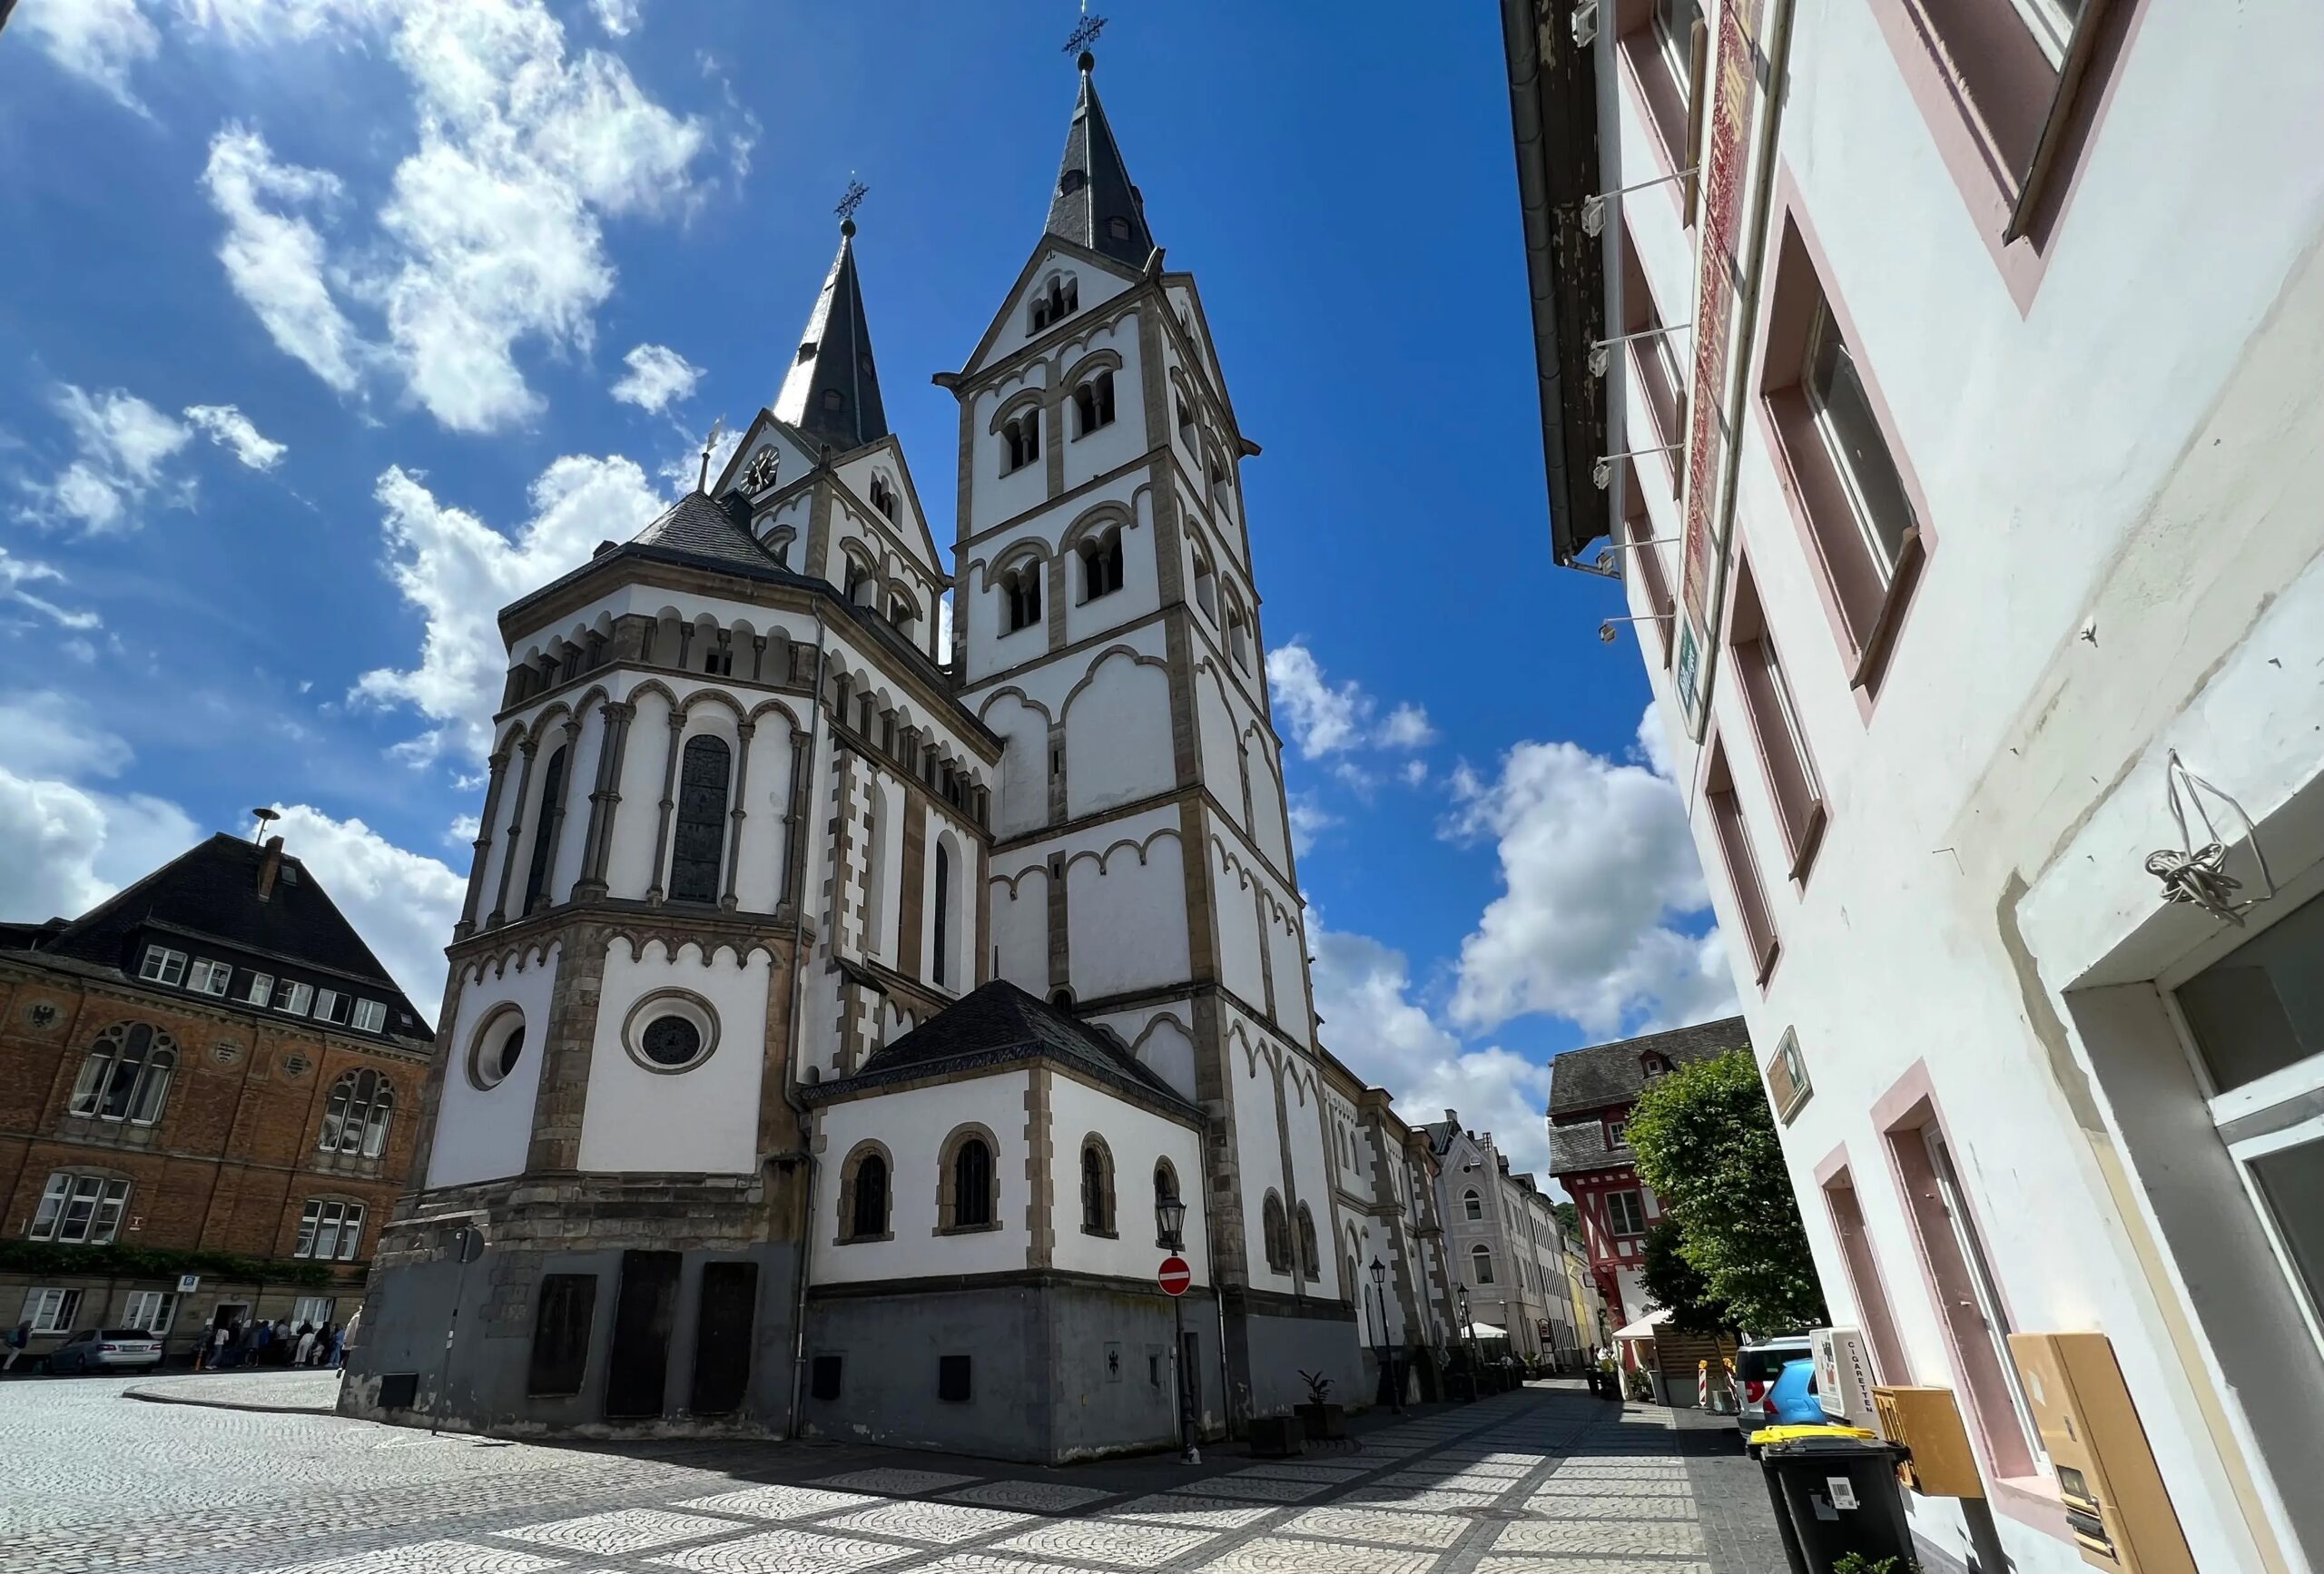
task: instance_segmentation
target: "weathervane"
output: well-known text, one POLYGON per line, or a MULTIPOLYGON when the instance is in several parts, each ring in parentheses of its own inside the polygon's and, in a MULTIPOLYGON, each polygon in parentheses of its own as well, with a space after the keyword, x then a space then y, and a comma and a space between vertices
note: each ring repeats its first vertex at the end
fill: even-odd
POLYGON ((1065 53, 1087 52, 1097 40, 1107 24, 1108 18, 1088 15, 1087 0, 1083 0, 1081 18, 1063 47, 1065 53))
POLYGON ((701 457, 701 466, 696 490, 706 492, 707 467, 712 454, 724 430, 723 415, 714 419, 713 427, 706 436, 701 457))
POLYGON ((854 214, 868 194, 868 188, 854 178, 852 172, 849 183, 842 199, 832 211, 842 220, 843 225, 852 226, 854 214))

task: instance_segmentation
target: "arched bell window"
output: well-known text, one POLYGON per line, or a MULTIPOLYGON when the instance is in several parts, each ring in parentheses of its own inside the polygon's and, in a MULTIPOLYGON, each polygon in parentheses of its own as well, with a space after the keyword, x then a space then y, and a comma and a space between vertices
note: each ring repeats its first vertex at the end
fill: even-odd
POLYGON ((1084 582, 1084 600, 1093 600, 1122 588, 1124 570, 1121 532, 1118 526, 1096 532, 1077 549, 1081 561, 1084 582))
POLYGON ((724 739, 705 734, 688 739, 684 748, 673 835, 669 892, 671 901, 716 902, 724 845, 727 829, 731 750, 724 739))
POLYGON ((1075 389, 1073 397, 1076 413, 1076 438, 1080 438, 1113 422, 1115 418, 1115 395, 1113 376, 1111 370, 1101 370, 1085 380, 1075 389))
POLYGON ((527 875, 522 911, 529 913, 546 905, 549 880, 554 865, 556 844, 565 816, 565 790, 568 749, 561 744, 552 754, 543 776, 543 784, 536 818, 536 831, 527 875))
POLYGON ((1040 457, 1040 408, 1036 405, 1002 423, 1000 429, 1004 457, 1003 473, 1007 474, 1023 467, 1040 457))
POLYGON ((996 583, 1004 603, 1003 633, 1011 633, 1038 624, 1042 617, 1041 590, 1042 565, 1037 560, 1028 559, 997 574, 996 583))

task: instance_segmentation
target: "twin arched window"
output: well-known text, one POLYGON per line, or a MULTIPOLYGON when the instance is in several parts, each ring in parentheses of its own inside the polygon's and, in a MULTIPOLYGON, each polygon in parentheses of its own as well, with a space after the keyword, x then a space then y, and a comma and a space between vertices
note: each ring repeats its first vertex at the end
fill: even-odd
POLYGON ((1082 1207, 1082 1228, 1085 1235, 1114 1235, 1115 1203, 1111 1156, 1101 1140, 1094 1135, 1085 1138, 1080 1157, 1082 1207))
POLYGON ((1040 410, 1039 405, 1031 405, 1019 414, 1003 422, 1000 428, 1004 450, 1003 474, 1014 472, 1039 458, 1040 454, 1040 410))
POLYGON ((1482 1244, 1472 1248, 1472 1282, 1480 1286, 1495 1284, 1493 1263, 1490 1249, 1482 1244))
POLYGON ((897 506, 895 491, 883 476, 874 475, 870 484, 870 499, 873 507, 892 522, 896 518, 897 506))
POLYGON ((1041 580, 1043 566, 1038 560, 1027 559, 1014 567, 1000 571, 995 579, 1005 603, 1004 633, 1011 633, 1038 624, 1041 618, 1041 580))
POLYGON ((334 1085, 328 1100, 319 1146, 321 1150, 376 1158, 383 1154, 394 1105, 393 1086, 375 1069, 346 1072, 334 1085))
POLYGON ((1078 311, 1078 280, 1072 275, 1052 276, 1044 293, 1036 296, 1031 304, 1029 313, 1030 331, 1039 332, 1078 311))
POLYGON ((172 1038, 143 1023, 123 1023, 107 1028, 91 1047, 80 1070, 69 1108, 73 1115, 150 1126, 161 1117, 177 1057, 172 1038))
POLYGON ((1240 605, 1230 596, 1228 600, 1226 619, 1229 649, 1236 664, 1248 672, 1251 666, 1249 633, 1246 618, 1240 605))
POLYGON ((889 1237, 890 1172, 886 1156, 874 1145, 867 1144, 857 1149, 842 1170, 840 1209, 842 1240, 849 1242, 872 1241, 889 1237))
POLYGON ((669 897, 672 901, 715 902, 727 822, 731 751, 724 740, 705 733, 688 740, 684 748, 673 837, 669 897))
POLYGON ((1122 588, 1124 574, 1123 551, 1120 529, 1117 526, 1096 532, 1079 546, 1077 552, 1082 562, 1084 583, 1084 600, 1093 600, 1122 588))
POLYGON ((1073 395, 1076 416, 1075 438, 1078 438, 1112 423, 1115 418, 1114 379, 1111 370, 1102 370, 1079 383, 1073 395))
POLYGON ((1463 1194, 1463 1203, 1466 1220, 1480 1223, 1483 1218, 1481 1195, 1475 1189, 1470 1189, 1463 1194))
POLYGON ((1277 1194, 1271 1190, 1265 1194, 1262 1210, 1263 1244, 1267 1265, 1274 1272, 1287 1275, 1294 1270, 1290 1227, 1283 1202, 1277 1194))

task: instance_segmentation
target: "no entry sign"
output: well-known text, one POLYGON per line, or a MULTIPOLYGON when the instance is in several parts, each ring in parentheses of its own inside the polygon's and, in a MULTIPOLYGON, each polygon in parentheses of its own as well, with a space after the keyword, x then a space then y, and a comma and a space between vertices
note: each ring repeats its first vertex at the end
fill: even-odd
POLYGON ((1157 1283, 1165 1293, 1174 1297, 1183 1294, 1191 1285, 1191 1268, 1182 1257, 1173 1254, 1165 1259, 1157 1272, 1157 1283))

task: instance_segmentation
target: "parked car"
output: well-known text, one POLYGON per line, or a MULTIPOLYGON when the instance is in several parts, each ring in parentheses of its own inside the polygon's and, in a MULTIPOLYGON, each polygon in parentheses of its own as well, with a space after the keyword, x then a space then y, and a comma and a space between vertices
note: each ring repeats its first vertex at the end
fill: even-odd
POLYGON ((133 1329, 103 1329, 78 1332, 49 1354, 48 1370, 53 1373, 85 1373, 95 1372, 156 1369, 162 1360, 163 1342, 148 1331, 133 1329))
POLYGON ((1787 1362, 1766 1394, 1767 1426, 1828 1425, 1831 1420, 1823 1410, 1817 1390, 1815 1363, 1812 1359, 1800 1359, 1787 1362))
POLYGON ((1804 1334, 1767 1339, 1746 1343, 1738 1353, 1736 1362, 1738 1429, 1745 1437, 1760 1428, 1778 1423, 1768 1418, 1768 1393, 1788 1362, 1812 1360, 1811 1341, 1804 1334))

